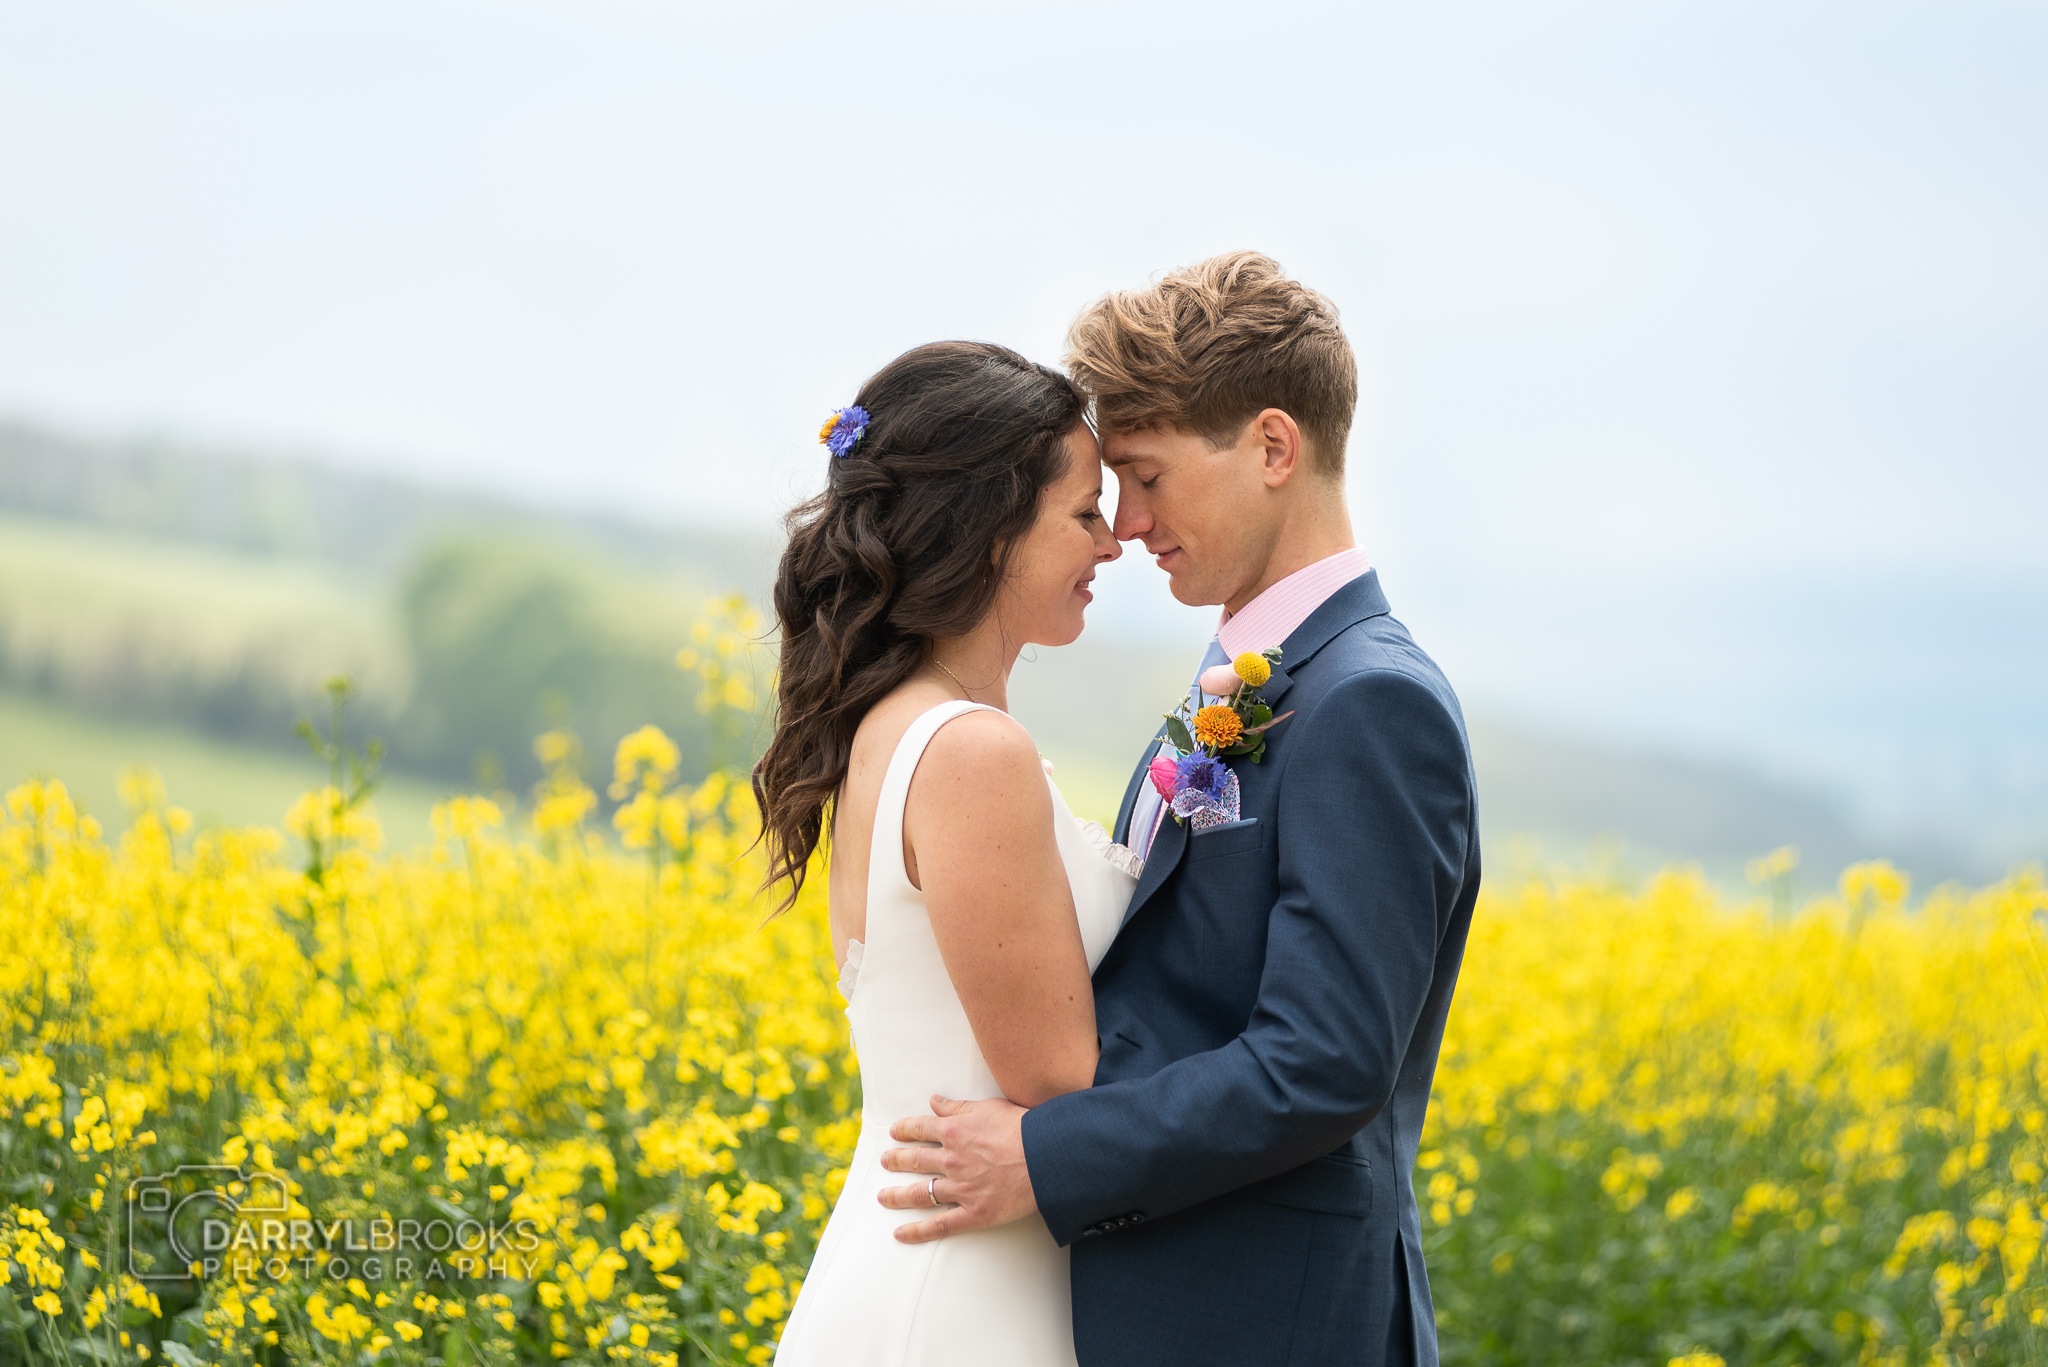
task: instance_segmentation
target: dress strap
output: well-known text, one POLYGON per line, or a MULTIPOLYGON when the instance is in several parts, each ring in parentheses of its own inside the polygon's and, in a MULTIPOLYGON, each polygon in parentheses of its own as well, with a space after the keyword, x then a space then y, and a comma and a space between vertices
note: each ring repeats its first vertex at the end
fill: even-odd
POLYGON ((960 698, 937 705, 915 719, 899 741, 884 776, 872 828, 868 883, 867 942, 875 940, 876 909, 890 905, 893 898, 922 896, 906 875, 902 851, 904 814, 911 778, 930 740, 944 724, 972 710, 1001 710, 960 698))

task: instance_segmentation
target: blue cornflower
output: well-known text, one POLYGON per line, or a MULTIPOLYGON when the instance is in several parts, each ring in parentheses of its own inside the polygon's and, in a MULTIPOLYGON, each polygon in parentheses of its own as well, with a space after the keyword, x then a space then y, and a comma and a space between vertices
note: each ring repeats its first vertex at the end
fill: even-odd
POLYGON ((855 405, 836 410, 820 429, 820 440, 836 459, 848 456, 865 431, 871 417, 864 408, 855 405))
POLYGON ((1197 750, 1177 762, 1178 787, 1183 791, 1199 792, 1211 800, 1221 800, 1229 770, 1219 759, 1213 758, 1197 750))

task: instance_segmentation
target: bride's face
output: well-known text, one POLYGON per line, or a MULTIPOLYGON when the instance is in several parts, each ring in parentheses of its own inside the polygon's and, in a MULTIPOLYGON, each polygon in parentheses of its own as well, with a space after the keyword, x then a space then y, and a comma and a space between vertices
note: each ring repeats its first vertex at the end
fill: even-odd
POLYGON ((1081 634, 1096 567, 1121 555, 1121 549, 1099 507, 1103 478, 1099 446, 1086 425, 1077 427, 1067 440, 1067 472, 1041 492, 1036 520, 1014 550, 997 608, 1005 635, 1016 642, 1058 646, 1070 643, 1081 634))

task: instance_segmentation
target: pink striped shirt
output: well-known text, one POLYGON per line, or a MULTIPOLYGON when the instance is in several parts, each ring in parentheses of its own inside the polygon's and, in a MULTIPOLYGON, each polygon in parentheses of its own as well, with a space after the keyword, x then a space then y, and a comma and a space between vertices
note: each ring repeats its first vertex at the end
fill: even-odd
POLYGON ((1217 638, 1228 658, 1247 652, 1282 645, 1310 614, 1339 589, 1369 571, 1365 550, 1353 547, 1334 554, 1301 569, 1272 584, 1234 615, 1225 610, 1219 620, 1217 638))

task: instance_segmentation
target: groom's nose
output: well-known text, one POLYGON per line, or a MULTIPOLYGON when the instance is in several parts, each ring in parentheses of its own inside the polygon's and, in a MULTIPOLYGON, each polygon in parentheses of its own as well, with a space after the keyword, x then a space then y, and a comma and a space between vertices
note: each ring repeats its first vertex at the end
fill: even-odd
POLYGON ((1118 541, 1129 541, 1142 536, 1152 528, 1153 520, 1141 496, 1134 496, 1128 491, 1121 491, 1113 523, 1113 534, 1118 541))

